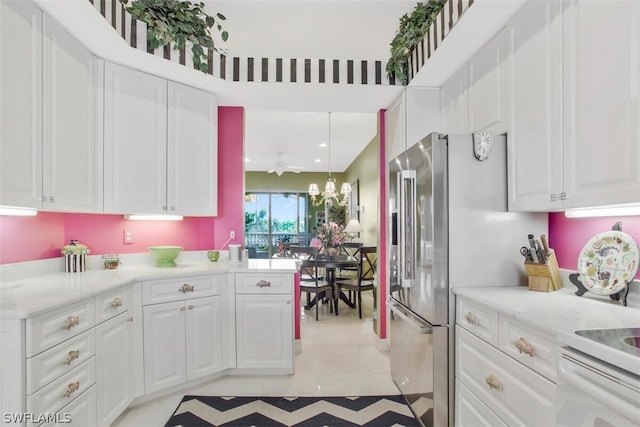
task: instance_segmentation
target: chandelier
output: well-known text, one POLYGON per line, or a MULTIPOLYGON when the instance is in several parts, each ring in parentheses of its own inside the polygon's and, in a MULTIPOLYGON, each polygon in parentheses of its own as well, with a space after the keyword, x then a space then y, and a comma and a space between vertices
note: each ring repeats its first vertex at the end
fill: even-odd
POLYGON ((329 111, 328 142, 328 177, 323 192, 320 192, 318 184, 312 182, 309 186, 308 192, 312 199, 313 206, 319 206, 325 203, 331 205, 335 204, 339 206, 347 206, 349 202, 348 198, 351 191, 351 187, 349 183, 342 183, 340 190, 340 194, 337 193, 336 188, 336 181, 331 175, 331 114, 329 111), (318 199, 316 196, 322 196, 318 199))

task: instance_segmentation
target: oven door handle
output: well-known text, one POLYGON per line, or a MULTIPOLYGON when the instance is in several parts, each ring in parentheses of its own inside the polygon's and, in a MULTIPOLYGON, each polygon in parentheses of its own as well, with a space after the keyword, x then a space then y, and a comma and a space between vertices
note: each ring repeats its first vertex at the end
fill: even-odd
MULTIPOLYGON (((574 360, 562 354, 559 366, 559 377, 561 378, 574 388, 598 401, 602 400, 603 392, 603 387, 598 384, 598 380, 603 381, 610 381, 610 379, 606 378, 597 370, 574 360), (585 374, 594 377, 594 381, 585 378, 585 374), (580 374, 577 370, 585 370, 584 374, 580 374)), ((610 399, 608 403, 609 408, 629 419, 637 419, 638 411, 637 407, 626 400, 629 396, 616 393, 617 399, 610 399)))
POLYGON ((433 327, 429 323, 424 321, 416 316, 398 303, 394 301, 389 301, 389 307, 393 314, 409 324, 421 334, 425 335, 433 333, 433 327))

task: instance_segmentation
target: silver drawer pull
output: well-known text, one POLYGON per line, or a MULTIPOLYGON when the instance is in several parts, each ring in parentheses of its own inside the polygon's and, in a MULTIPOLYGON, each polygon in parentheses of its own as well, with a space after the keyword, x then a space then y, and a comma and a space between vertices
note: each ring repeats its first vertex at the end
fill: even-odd
POLYGON ((68 330, 77 325, 79 325, 80 321, 80 320, 79 316, 68 316, 64 323, 64 328, 68 330))
POLYGON ((465 317, 468 323, 474 325, 474 326, 478 326, 479 322, 475 315, 473 315, 470 311, 465 317))
POLYGON ((489 375, 485 380, 486 384, 488 385, 490 389, 494 389, 499 391, 503 391, 503 386, 501 382, 493 375, 489 375))
POLYGON ((532 357, 534 357, 535 353, 535 351, 533 347, 522 337, 515 341, 514 342, 515 347, 519 350, 519 353, 523 353, 527 354, 532 357))
POLYGON ((80 352, 79 350, 74 350, 76 351, 69 351, 67 355, 63 360, 63 364, 69 365, 75 360, 79 358, 80 352))
POLYGON ((194 285, 184 284, 178 289, 178 291, 183 293, 183 294, 187 292, 194 292, 195 288, 194 285))
POLYGON ((272 284, 268 281, 264 280, 261 280, 256 283, 256 286, 261 288, 266 287, 270 287, 271 285, 272 284))
POLYGON ((122 299, 119 297, 115 297, 112 301, 111 306, 115 309, 116 309, 122 306, 122 299))
POLYGON ((71 394, 78 390, 80 386, 79 382, 74 382, 76 383, 72 383, 68 384, 63 394, 63 398, 64 397, 70 398, 71 394))

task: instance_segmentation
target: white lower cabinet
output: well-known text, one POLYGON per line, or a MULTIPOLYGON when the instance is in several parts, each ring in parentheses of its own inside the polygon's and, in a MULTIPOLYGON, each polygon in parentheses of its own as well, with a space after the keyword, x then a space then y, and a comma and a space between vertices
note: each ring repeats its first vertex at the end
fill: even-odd
POLYGON ((126 409, 133 400, 135 391, 134 352, 134 329, 133 324, 134 318, 128 310, 99 325, 95 328, 96 342, 96 372, 97 394, 97 426, 108 426, 126 409))
POLYGON ((80 398, 74 400, 55 414, 49 414, 52 417, 39 426, 54 427, 83 427, 95 425, 96 415, 96 386, 94 385, 84 392, 80 398))
POLYGON ((235 277, 236 295, 236 320, 237 368, 266 369, 265 373, 293 373, 294 341, 294 332, 293 275, 286 274, 236 273, 235 277))
POLYGON ((145 393, 154 392, 220 371, 222 367, 221 297, 218 295, 144 306, 143 310, 144 326, 144 353, 145 393))
POLYGON ((534 327, 522 324, 483 305, 477 305, 466 298, 457 298, 457 317, 455 330, 456 398, 455 417, 457 426, 500 425, 550 426, 555 424, 555 401, 556 391, 553 354, 554 340, 534 327))

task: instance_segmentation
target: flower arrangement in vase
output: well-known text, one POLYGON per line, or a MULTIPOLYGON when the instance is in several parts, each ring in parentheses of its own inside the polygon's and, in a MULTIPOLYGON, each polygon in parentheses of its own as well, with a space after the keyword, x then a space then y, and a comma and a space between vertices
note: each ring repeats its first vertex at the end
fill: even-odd
POLYGON ((334 256, 337 255, 339 247, 344 244, 348 237, 343 225, 339 225, 333 222, 323 224, 317 235, 318 239, 322 245, 323 253, 330 256, 334 256))

